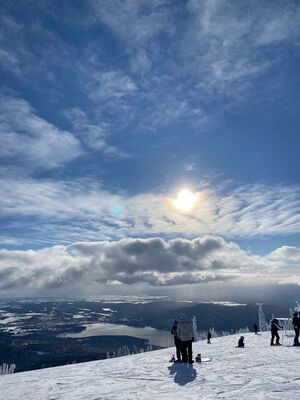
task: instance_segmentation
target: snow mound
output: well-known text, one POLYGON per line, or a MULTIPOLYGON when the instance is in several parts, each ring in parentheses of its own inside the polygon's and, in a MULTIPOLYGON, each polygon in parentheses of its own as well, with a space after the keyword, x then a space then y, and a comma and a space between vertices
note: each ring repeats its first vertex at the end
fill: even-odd
POLYGON ((204 357, 211 357, 212 361, 207 363, 187 365, 170 363, 169 359, 176 351, 172 348, 118 358, 65 366, 21 373, 10 375, 0 376, 0 400, 77 400, 148 399, 201 399, 205 400, 226 399, 284 400, 300 399, 300 347, 287 346, 292 343, 292 337, 284 338, 285 346, 270 346, 270 334, 267 332, 260 335, 244 334, 246 347, 243 349, 235 348, 240 335, 227 336, 213 339, 210 345, 202 341, 193 344, 194 357, 199 352, 204 357))

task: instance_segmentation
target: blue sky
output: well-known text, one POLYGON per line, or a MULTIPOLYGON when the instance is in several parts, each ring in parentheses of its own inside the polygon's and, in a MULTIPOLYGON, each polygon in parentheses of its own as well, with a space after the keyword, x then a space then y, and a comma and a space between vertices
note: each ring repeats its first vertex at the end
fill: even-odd
MULTIPOLYGON (((1 217, 0 238, 5 276, 9 275, 4 290, 14 289, 26 281, 29 288, 37 271, 22 275, 28 254, 34 255, 33 265, 40 260, 40 252, 50 251, 54 260, 68 258, 72 272, 84 259, 82 247, 69 261, 71 249, 83 242, 104 256, 103 243, 113 247, 119 244, 120 260, 124 258, 124 240, 132 240, 132 247, 144 239, 143 246, 134 257, 154 246, 151 240, 159 240, 155 245, 165 247, 162 257, 179 257, 177 269, 164 271, 147 258, 142 274, 133 268, 134 284, 145 280, 151 286, 163 286, 235 279, 241 272, 232 267, 232 245, 247 265, 252 265, 257 279, 268 280, 265 267, 275 283, 299 283, 300 242, 300 161, 299 109, 300 103, 300 4, 296 1, 252 1, 91 0, 85 1, 4 1, 1 6, 0 41, 0 143, 1 217), (185 258, 187 249, 199 246, 203 250, 211 240, 229 257, 225 273, 223 266, 215 273, 220 255, 213 253, 211 264, 191 266, 185 258), (170 205, 182 187, 199 195, 200 201, 190 213, 184 213, 170 205), (170 240, 179 240, 187 246, 178 254, 170 240), (17 269, 16 276, 6 272, 7 265, 17 269)), ((91 279, 106 285, 133 285, 120 269, 108 278, 103 271, 91 279)), ((40 274, 56 268, 55 282, 41 281, 40 287, 65 287, 70 283, 65 273, 57 267, 46 265, 40 274)), ((244 271, 245 282, 251 282, 249 271, 244 271)), ((119 263, 111 258, 110 269, 119 263)))

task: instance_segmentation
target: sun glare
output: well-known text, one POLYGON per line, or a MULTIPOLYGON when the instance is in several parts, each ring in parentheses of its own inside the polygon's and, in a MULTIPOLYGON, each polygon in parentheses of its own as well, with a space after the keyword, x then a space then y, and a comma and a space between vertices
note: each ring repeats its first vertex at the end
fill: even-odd
POLYGON ((189 211, 193 209, 197 202, 198 198, 198 193, 193 193, 189 190, 187 189, 183 189, 178 193, 177 198, 176 198, 172 200, 173 205, 178 209, 182 211, 189 211))

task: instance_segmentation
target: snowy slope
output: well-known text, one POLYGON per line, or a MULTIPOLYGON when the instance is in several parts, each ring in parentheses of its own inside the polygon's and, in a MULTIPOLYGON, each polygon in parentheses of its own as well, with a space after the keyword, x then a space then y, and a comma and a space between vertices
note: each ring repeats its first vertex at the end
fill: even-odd
MULTIPOLYGON (((242 349, 235 348, 239 335, 230 336, 213 339, 213 343, 209 345, 202 341, 194 344, 194 356, 197 353, 214 358, 208 363, 190 365, 169 363, 169 357, 175 352, 173 348, 124 357, 65 366, 3 376, 0 376, 0 400, 20 399, 25 400, 64 400, 83 399, 87 400, 136 399, 206 399, 250 399, 295 400, 300 399, 300 348, 290 347, 270 347, 269 342, 269 332, 261 335, 244 334, 246 347, 242 349)), ((284 338, 285 345, 292 343, 292 338, 284 338)))

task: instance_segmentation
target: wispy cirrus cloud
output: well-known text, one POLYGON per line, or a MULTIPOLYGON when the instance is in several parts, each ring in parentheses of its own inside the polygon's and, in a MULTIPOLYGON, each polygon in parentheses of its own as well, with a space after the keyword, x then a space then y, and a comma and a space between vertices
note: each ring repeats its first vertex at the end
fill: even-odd
POLYGON ((298 4, 291 2, 292 3, 279 2, 274 8, 271 2, 265 9, 265 11, 268 15, 267 24, 260 20, 259 29, 256 35, 256 44, 264 46, 274 44, 279 44, 286 41, 292 40, 294 43, 299 45, 299 34, 300 30, 299 26, 300 18, 300 9, 298 4))
MULTIPOLYGON (((65 17, 67 26, 74 28, 79 27, 87 33, 91 27, 108 27, 116 39, 122 61, 115 67, 94 37, 82 46, 79 55, 75 46, 60 37, 59 33, 51 31, 43 24, 31 23, 29 31, 10 16, 3 16, 2 41, 3 62, 9 71, 17 74, 22 64, 22 75, 18 79, 29 80, 29 73, 34 70, 40 85, 39 90, 43 91, 43 85, 48 81, 47 95, 57 102, 61 86, 71 77, 75 96, 79 92, 90 100, 95 114, 101 115, 96 123, 114 125, 117 116, 119 130, 126 127, 129 120, 139 127, 149 130, 182 121, 195 126, 206 126, 209 121, 216 121, 218 112, 214 109, 209 111, 209 106, 217 100, 220 110, 229 104, 239 102, 251 89, 254 83, 272 69, 275 63, 280 63, 284 43, 298 46, 300 7, 291 3, 280 2, 272 7, 269 2, 247 2, 242 6, 237 2, 192 0, 175 3, 169 0, 141 1, 133 0, 126 2, 116 0, 99 2, 90 0, 82 10, 88 22, 84 27, 78 13, 70 4, 70 15, 65 17), (43 38, 43 47, 35 40, 29 45, 30 37, 35 34, 43 38), (258 6, 260 13, 254 12, 258 6)), ((62 21, 54 6, 42 11, 38 6, 39 13, 50 13, 51 18, 62 21)))
POLYGON ((49 169, 60 167, 69 162, 89 152, 96 151, 100 151, 111 156, 122 157, 127 156, 126 153, 114 146, 110 146, 107 142, 107 138, 110 133, 110 128, 109 124, 102 122, 91 122, 85 113, 79 108, 70 109, 63 112, 64 117, 71 123, 72 129, 68 131, 60 128, 38 115, 37 111, 29 102, 24 99, 10 95, 0 94, 0 154, 2 159, 2 163, 14 163, 15 166, 23 166, 29 171, 33 171, 38 168, 49 169))
POLYGON ((131 65, 133 70, 142 74, 150 71, 154 62, 153 55, 158 53, 157 39, 161 35, 172 36, 175 30, 175 21, 173 11, 173 3, 169 0, 155 0, 150 3, 145 0, 131 0, 127 2, 116 0, 100 2, 92 0, 89 1, 96 15, 98 21, 107 25, 121 40, 125 42, 128 50, 131 55, 131 65))
POLYGON ((40 181, 29 179, 1 178, 2 195, 0 201, 2 216, 8 221, 17 217, 19 230, 30 229, 30 240, 43 239, 44 243, 55 241, 66 243, 78 240, 102 240, 126 237, 162 235, 164 237, 174 237, 182 235, 189 237, 208 234, 219 235, 230 238, 246 238, 277 235, 297 234, 300 230, 300 197, 299 188, 286 186, 271 187, 260 185, 246 185, 234 188, 206 189, 199 193, 200 201, 190 214, 175 209, 167 195, 158 193, 143 193, 131 196, 121 193, 112 193, 91 179, 72 181, 56 181, 46 180, 40 181), (30 223, 25 219, 29 217, 39 222, 35 228, 30 227, 30 223))
MULTIPOLYGON (((249 2, 243 5, 235 2, 219 1, 205 1, 191 0, 186 3, 174 3, 163 0, 159 0, 151 3, 132 1, 126 3, 115 1, 105 3, 91 2, 99 23, 107 25, 122 42, 129 55, 132 70, 135 74, 140 69, 142 79, 135 75, 139 89, 138 95, 147 111, 145 127, 152 128, 186 120, 197 126, 216 119, 216 111, 212 114, 206 108, 216 101, 224 108, 223 102, 226 98, 226 105, 239 102, 246 95, 260 78, 271 71, 275 64, 282 61, 280 48, 275 51, 275 55, 270 57, 269 53, 275 49, 271 46, 281 45, 288 41, 290 45, 298 45, 297 35, 300 7, 284 2, 272 7, 269 2, 249 2), (175 25, 176 15, 184 14, 186 16, 175 25), (260 13, 255 12, 258 6, 260 13)), ((139 113, 134 117, 138 119, 139 113)))
POLYGON ((232 95, 238 95, 248 89, 250 84, 272 67, 269 59, 258 45, 257 32, 257 25, 262 27, 270 25, 271 17, 269 11, 264 9, 264 4, 260 6, 261 13, 254 13, 255 6, 249 3, 243 8, 240 3, 221 1, 206 1, 190 0, 187 7, 190 13, 190 21, 182 50, 186 57, 195 80, 196 89, 202 94, 203 100, 213 98, 217 95, 233 100, 232 95))
POLYGON ((0 244, 5 246, 9 245, 7 246, 14 245, 12 246, 20 245, 23 243, 19 240, 15 238, 8 236, 0 236, 0 244))
POLYGON ((20 75, 21 73, 20 62, 16 55, 13 52, 6 50, 0 48, 0 63, 2 67, 10 71, 13 71, 16 75, 20 75))
POLYGON ((77 157, 83 153, 83 149, 79 140, 75 138, 73 134, 67 131, 58 128, 53 124, 38 116, 35 110, 26 100, 9 96, 1 95, 0 102, 0 110, 1 114, 0 121, 0 153, 3 160, 13 161, 19 165, 26 164, 30 169, 41 168, 51 168, 56 167, 77 157))
POLYGON ((104 123, 110 124, 112 130, 118 130, 123 129, 131 122, 137 120, 137 115, 136 104, 141 100, 142 96, 135 80, 123 71, 114 69, 108 70, 104 69, 99 71, 99 67, 94 65, 82 65, 80 79, 84 80, 83 90, 91 101, 93 105, 94 114, 98 114, 104 123))
POLYGON ((101 151, 106 154, 114 156, 123 157, 127 157, 126 153, 116 147, 108 145, 107 138, 110 134, 110 130, 111 128, 110 124, 103 122, 91 122, 87 116, 84 111, 79 108, 72 108, 74 109, 65 110, 63 114, 72 124, 73 130, 76 135, 80 140, 87 150, 92 151, 101 151))

